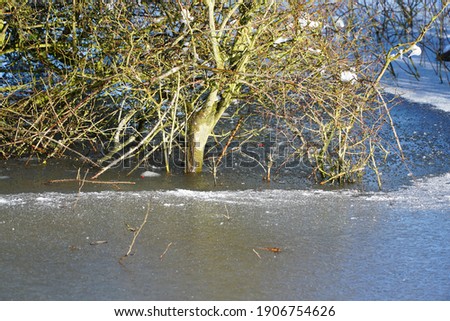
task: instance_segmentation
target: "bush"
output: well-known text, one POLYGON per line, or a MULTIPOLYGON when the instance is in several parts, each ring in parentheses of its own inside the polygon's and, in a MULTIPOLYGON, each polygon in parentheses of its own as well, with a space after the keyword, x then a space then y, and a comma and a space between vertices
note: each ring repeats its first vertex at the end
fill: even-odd
MULTIPOLYGON (((324 2, 319 4, 299 1, 248 0, 160 1, 112 1, 34 2, 30 4, 7 0, 1 15, 6 37, 2 41, 0 55, 6 81, 1 88, 2 96, 0 147, 4 158, 28 155, 51 157, 72 154, 103 167, 94 177, 130 158, 138 158, 135 168, 146 162, 156 153, 162 154, 167 171, 171 165, 170 159, 177 147, 181 148, 186 172, 202 171, 206 143, 223 143, 222 154, 212 160, 216 169, 231 139, 246 140, 269 129, 291 147, 286 159, 277 161, 281 167, 289 159, 306 160, 315 176, 320 182, 353 181, 369 166, 376 170, 375 150, 385 151, 377 134, 390 113, 378 90, 378 83, 389 64, 389 59, 380 60, 384 53, 376 52, 373 34, 378 32, 375 16, 362 18, 361 13, 367 11, 364 6, 355 2, 324 2), (259 118, 258 129, 248 119, 259 118), (231 124, 233 119, 240 119, 238 129, 231 124)), ((261 163, 269 177, 276 155, 270 152, 261 163)))

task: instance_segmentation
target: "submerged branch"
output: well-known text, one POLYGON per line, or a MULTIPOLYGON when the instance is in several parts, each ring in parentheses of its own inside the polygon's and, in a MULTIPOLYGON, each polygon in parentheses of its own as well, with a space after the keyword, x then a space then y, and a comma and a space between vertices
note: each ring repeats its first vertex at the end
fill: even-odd
POLYGON ((137 182, 127 181, 102 181, 92 180, 86 179, 77 178, 73 179, 61 179, 49 180, 48 183, 57 183, 76 182, 82 184, 86 183, 97 184, 108 184, 112 185, 119 184, 124 184, 135 185, 136 183, 137 182))

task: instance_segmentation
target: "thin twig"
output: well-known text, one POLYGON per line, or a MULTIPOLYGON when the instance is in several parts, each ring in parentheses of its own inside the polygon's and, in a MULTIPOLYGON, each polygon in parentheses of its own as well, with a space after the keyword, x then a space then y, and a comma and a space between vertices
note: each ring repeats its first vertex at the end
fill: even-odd
POLYGON ((278 247, 260 247, 257 249, 267 251, 275 253, 278 253, 282 251, 282 249, 278 247))
MULTIPOLYGON (((79 183, 79 188, 78 193, 80 193, 83 186, 84 186, 88 172, 89 172, 89 169, 87 169, 83 178, 79 183)), ((77 179, 79 179, 80 168, 79 170, 78 168, 78 172, 77 179)))
POLYGON ((87 175, 89 171, 89 169, 87 169, 85 174, 83 178, 84 179, 81 179, 80 172, 81 168, 78 168, 76 179, 78 181, 79 185, 78 193, 75 201, 73 206, 74 210, 77 205, 80 198, 81 189, 83 188, 87 175))
POLYGON ((92 180, 76 178, 74 179, 63 179, 49 180, 48 183, 59 183, 72 182, 76 182, 81 183, 82 181, 84 185, 84 183, 99 184, 125 184, 134 185, 137 183, 130 181, 102 181, 92 180))
POLYGON ((119 263, 122 264, 122 261, 131 254, 132 250, 137 238, 139 235, 142 229, 147 222, 148 216, 150 212, 150 204, 148 204, 147 211, 143 221, 139 227, 134 232, 133 238, 131 242, 128 250, 126 254, 119 259, 119 263))
POLYGON ((405 160, 405 156, 402 148, 401 143, 396 131, 394 122, 391 116, 390 111, 383 97, 378 88, 375 88, 376 91, 381 101, 389 120, 390 126, 397 144, 401 157, 402 160, 405 160))
POLYGON ((222 152, 216 162, 215 161, 216 166, 219 166, 220 162, 226 153, 227 150, 232 141, 235 137, 243 121, 243 120, 242 116, 237 123, 226 144, 222 152))
POLYGON ((413 41, 409 43, 400 44, 390 49, 386 55, 386 60, 384 65, 373 84, 374 88, 377 87, 388 68, 391 62, 399 58, 403 54, 400 52, 392 56, 392 52, 397 49, 403 47, 407 48, 401 52, 408 52, 424 38, 426 33, 430 30, 435 21, 441 14, 445 12, 446 8, 450 5, 450 3, 445 3, 442 7, 439 12, 432 16, 429 22, 423 27, 421 32, 417 38, 413 41))
POLYGON ((160 256, 160 260, 162 261, 165 255, 173 243, 174 242, 170 242, 167 246, 165 250, 160 256))
POLYGON ((226 216, 224 213, 223 215, 228 219, 226 220, 231 220, 231 218, 229 214, 229 212, 225 203, 225 209, 227 213, 226 216))
POLYGON ((144 137, 142 139, 136 146, 134 146, 129 150, 103 168, 93 176, 90 179, 95 180, 106 171, 119 163, 132 155, 137 151, 144 145, 148 144, 161 130, 164 126, 163 122, 171 108, 167 108, 167 109, 149 133, 144 137))
POLYGON ((257 255, 260 260, 261 258, 261 257, 259 253, 254 249, 253 248, 253 252, 257 255))

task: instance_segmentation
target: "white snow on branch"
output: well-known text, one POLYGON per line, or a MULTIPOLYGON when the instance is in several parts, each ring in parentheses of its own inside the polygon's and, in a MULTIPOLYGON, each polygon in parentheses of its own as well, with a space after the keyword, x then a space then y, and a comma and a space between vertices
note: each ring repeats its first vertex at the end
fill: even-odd
POLYGON ((274 42, 274 44, 279 44, 287 42, 293 39, 290 37, 281 37, 277 38, 274 42))
POLYGON ((299 18, 298 21, 300 27, 303 28, 307 28, 307 27, 311 29, 315 29, 320 27, 320 22, 307 19, 303 18, 299 18))
POLYGON ((322 51, 320 49, 308 48, 307 50, 312 53, 316 54, 320 54, 322 51))
POLYGON ((408 56, 408 58, 412 57, 413 56, 420 56, 422 52, 421 48, 415 44, 411 47, 411 52, 408 56))
POLYGON ((354 84, 357 80, 358 78, 356 74, 352 71, 342 71, 340 77, 341 81, 345 83, 349 83, 354 84))
POLYGON ((335 26, 340 29, 346 28, 345 27, 345 23, 343 18, 341 17, 333 17, 334 19, 335 26))
POLYGON ((181 21, 182 23, 187 24, 190 22, 192 22, 194 19, 191 15, 188 9, 184 8, 181 11, 182 18, 181 21))

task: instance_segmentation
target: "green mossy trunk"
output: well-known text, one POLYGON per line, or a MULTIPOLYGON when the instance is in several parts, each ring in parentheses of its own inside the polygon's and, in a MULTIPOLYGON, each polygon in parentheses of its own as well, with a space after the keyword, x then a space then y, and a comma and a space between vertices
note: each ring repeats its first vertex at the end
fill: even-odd
POLYGON ((205 145, 218 120, 217 113, 218 89, 212 89, 203 107, 192 115, 189 121, 187 132, 187 156, 186 173, 199 173, 202 171, 205 145))
POLYGON ((208 139, 210 135, 214 128, 215 124, 214 115, 211 113, 204 112, 200 112, 192 116, 190 123, 187 136, 187 157, 186 172, 191 173, 199 173, 202 171, 205 148, 208 139))
MULTIPOLYGON (((209 137, 213 131, 217 123, 230 104, 232 95, 230 91, 224 93, 223 97, 219 98, 217 89, 212 89, 207 100, 202 108, 194 113, 190 118, 187 130, 187 162, 185 171, 188 173, 200 173, 202 170, 204 159, 205 147, 209 137)), ((229 87, 236 87, 233 85, 229 87)))

